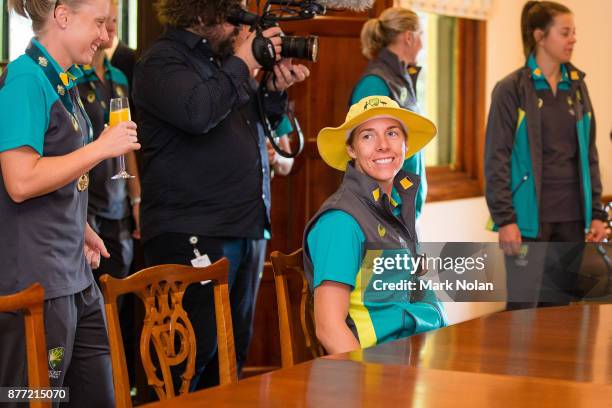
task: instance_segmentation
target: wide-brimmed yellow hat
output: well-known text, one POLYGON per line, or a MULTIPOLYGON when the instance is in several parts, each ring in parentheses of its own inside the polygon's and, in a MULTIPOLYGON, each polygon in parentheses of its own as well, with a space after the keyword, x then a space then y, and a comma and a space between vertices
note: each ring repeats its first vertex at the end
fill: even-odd
POLYGON ((435 124, 428 119, 415 113, 399 107, 397 103, 388 97, 384 96, 368 96, 351 106, 344 123, 336 128, 328 127, 324 128, 318 133, 317 142, 319 152, 323 160, 330 166, 344 172, 347 164, 351 159, 347 151, 346 142, 354 129, 363 123, 371 119, 383 117, 396 119, 402 124, 407 135, 407 148, 405 160, 419 151, 433 139, 437 132, 435 124))

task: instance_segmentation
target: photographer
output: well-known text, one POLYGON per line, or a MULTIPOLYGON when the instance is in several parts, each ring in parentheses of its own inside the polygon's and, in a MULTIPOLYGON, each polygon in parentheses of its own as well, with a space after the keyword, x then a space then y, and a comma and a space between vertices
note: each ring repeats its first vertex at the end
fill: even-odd
MULTIPOLYGON (((224 256, 230 260, 230 297, 237 359, 240 370, 245 360, 252 331, 253 310, 265 255, 264 231, 269 230, 270 177, 266 142, 255 96, 256 84, 252 74, 261 66, 253 56, 252 45, 255 33, 248 33, 242 42, 235 44, 241 28, 226 22, 228 14, 242 5, 239 0, 161 0, 156 2, 159 20, 168 29, 145 54, 135 68, 133 97, 138 111, 143 139, 143 153, 141 230, 146 262, 149 266, 168 263, 191 264, 197 250, 213 262, 224 256)), ((193 285, 186 292, 183 303, 193 325, 197 340, 196 372, 190 390, 198 388, 198 381, 207 365, 206 377, 219 375, 211 363, 216 350, 213 291, 210 285, 193 285)), ((265 84, 264 106, 273 128, 281 118, 286 104, 285 89, 310 75, 306 67, 280 59, 281 44, 279 27, 263 31, 264 36, 271 39, 279 62, 274 66, 272 78, 265 84)), ((183 370, 173 370, 175 384, 183 370)))

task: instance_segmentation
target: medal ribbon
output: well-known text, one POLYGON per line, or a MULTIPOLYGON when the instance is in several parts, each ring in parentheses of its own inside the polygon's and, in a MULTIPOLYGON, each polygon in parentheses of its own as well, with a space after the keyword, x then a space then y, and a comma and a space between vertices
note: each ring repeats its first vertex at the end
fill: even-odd
MULTIPOLYGON (((78 123, 77 112, 71 97, 72 89, 67 89, 68 82, 75 78, 70 72, 66 72, 58 73, 41 51, 33 42, 30 42, 25 53, 42 69, 53 88, 59 96, 62 103, 66 109, 78 123)), ((88 129, 87 135, 84 139, 84 145, 93 141, 93 129, 89 118, 78 96, 75 96, 80 113, 86 121, 88 129)))

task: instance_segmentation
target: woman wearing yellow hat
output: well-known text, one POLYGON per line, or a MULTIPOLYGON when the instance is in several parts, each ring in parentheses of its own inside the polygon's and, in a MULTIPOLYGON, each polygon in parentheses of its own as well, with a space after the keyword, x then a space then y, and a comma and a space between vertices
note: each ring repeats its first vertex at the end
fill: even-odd
POLYGON ((441 305, 431 292, 423 292, 396 285, 397 290, 390 289, 389 282, 399 283, 414 277, 414 271, 389 270, 372 272, 372 264, 380 266, 376 259, 406 254, 416 257, 417 239, 415 231, 415 199, 419 184, 419 176, 402 170, 403 161, 421 150, 436 134, 435 125, 427 119, 400 107, 391 99, 385 96, 371 96, 362 99, 351 107, 344 123, 336 128, 323 128, 317 138, 318 149, 324 161, 332 167, 346 172, 341 186, 322 206, 306 227, 304 238, 305 269, 314 290, 314 304, 317 336, 329 354, 370 346, 443 326, 446 321, 441 305))

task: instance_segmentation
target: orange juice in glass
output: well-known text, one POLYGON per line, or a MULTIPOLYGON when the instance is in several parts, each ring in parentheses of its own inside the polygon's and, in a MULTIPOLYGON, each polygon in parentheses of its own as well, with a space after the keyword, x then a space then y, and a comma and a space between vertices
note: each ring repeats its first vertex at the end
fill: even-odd
MULTIPOLYGON (((109 126, 114 126, 122 122, 131 121, 128 97, 122 97, 120 98, 111 98, 110 105, 109 126)), ((112 176, 112 179, 127 179, 135 177, 131 175, 126 171, 125 162, 125 158, 123 154, 119 158, 119 171, 116 175, 112 176)))

